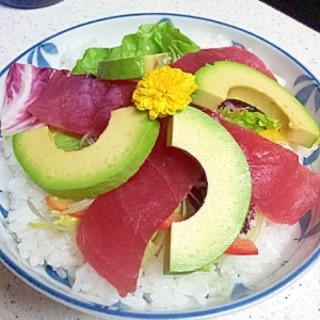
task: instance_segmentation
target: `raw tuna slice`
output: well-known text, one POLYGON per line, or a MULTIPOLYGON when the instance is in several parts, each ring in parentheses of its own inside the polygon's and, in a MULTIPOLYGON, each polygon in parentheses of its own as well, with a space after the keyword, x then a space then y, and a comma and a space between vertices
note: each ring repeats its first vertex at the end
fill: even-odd
POLYGON ((251 171, 253 190, 252 201, 256 204, 269 219, 277 223, 290 224, 294 224, 311 209, 313 208, 320 199, 320 176, 300 164, 297 155, 291 151, 281 146, 266 139, 251 131, 221 119, 220 121, 233 136, 245 153, 251 171))
POLYGON ((271 78, 276 80, 272 73, 261 59, 251 52, 240 46, 234 46, 227 47, 202 49, 196 52, 188 53, 170 65, 173 67, 179 68, 186 72, 193 73, 193 74, 200 68, 206 64, 211 64, 216 61, 227 60, 242 63, 254 68, 265 74, 271 78))
POLYGON ((81 220, 77 234, 77 243, 84 257, 95 270, 117 288, 120 295, 124 296, 130 292, 135 291, 141 263, 145 248, 149 240, 165 219, 169 217, 174 210, 187 194, 203 173, 197 162, 179 149, 166 147, 166 130, 163 124, 160 137, 153 151, 137 173, 129 181, 118 188, 99 196, 88 209, 81 220))
POLYGON ((14 133, 41 123, 69 132, 82 135, 88 133, 95 135, 100 134, 105 128, 110 117, 110 112, 114 109, 131 105, 132 103, 131 99, 133 90, 135 89, 136 83, 132 81, 121 81, 99 80, 89 76, 83 75, 72 75, 69 71, 46 68, 40 68, 30 65, 16 63, 11 67, 7 77, 6 92, 6 97, 3 109, 1 128, 4 134, 14 133))

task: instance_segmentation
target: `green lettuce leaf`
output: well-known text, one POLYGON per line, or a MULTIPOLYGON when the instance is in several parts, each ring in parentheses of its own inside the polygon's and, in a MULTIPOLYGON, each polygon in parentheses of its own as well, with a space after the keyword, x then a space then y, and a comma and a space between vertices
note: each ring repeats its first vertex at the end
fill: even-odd
POLYGON ((168 52, 173 62, 188 52, 193 52, 197 51, 201 48, 185 35, 169 21, 166 20, 156 24, 149 24, 141 25, 136 33, 124 36, 120 46, 109 48, 87 48, 82 58, 77 61, 72 71, 73 74, 91 74, 96 75, 97 66, 99 62, 149 55, 168 52))
POLYGON ((51 131, 53 138, 55 144, 57 148, 63 149, 65 151, 76 151, 88 146, 88 142, 84 139, 82 139, 79 137, 72 136, 58 130, 54 130, 52 129, 51 131))
POLYGON ((226 120, 239 125, 245 128, 249 129, 258 133, 264 130, 270 129, 279 130, 281 126, 279 120, 272 119, 265 114, 259 111, 255 112, 244 109, 232 110, 228 108, 223 108, 220 112, 226 120))
POLYGON ((73 69, 72 72, 74 74, 91 74, 96 75, 97 65, 99 61, 106 61, 110 55, 111 49, 107 48, 93 48, 95 47, 86 49, 83 55, 82 59, 77 60, 76 64, 73 69))

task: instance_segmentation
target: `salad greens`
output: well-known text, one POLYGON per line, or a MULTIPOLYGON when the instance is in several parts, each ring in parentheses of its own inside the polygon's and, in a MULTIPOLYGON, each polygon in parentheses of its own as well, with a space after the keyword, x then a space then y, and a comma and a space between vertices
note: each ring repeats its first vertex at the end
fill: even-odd
POLYGON ((185 35, 181 33, 179 29, 174 27, 171 21, 166 20, 156 24, 149 24, 141 25, 136 33, 126 35, 122 40, 121 45, 113 48, 87 48, 82 58, 77 61, 72 71, 73 74, 91 74, 96 75, 98 63, 108 61, 141 56, 150 55, 167 52, 173 62, 188 52, 194 52, 200 50, 200 47, 185 35))
POLYGON ((277 131, 281 128, 280 120, 272 119, 265 114, 259 111, 253 111, 245 109, 234 109, 232 110, 226 107, 219 111, 223 116, 226 119, 231 122, 239 125, 243 127, 259 133, 265 130, 272 129, 277 131))
POLYGON ((51 129, 51 131, 54 141, 55 145, 59 148, 64 150, 65 151, 70 151, 79 150, 89 145, 88 141, 87 141, 85 136, 82 138, 70 135, 58 130, 51 129))

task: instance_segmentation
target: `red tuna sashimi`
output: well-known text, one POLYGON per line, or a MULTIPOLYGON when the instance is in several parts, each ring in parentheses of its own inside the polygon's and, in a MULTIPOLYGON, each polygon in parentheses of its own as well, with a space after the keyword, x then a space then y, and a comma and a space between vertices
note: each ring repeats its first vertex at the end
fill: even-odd
POLYGON ((251 131, 229 122, 225 120, 219 120, 224 126, 233 136, 240 146, 246 156, 251 172, 253 188, 252 200, 262 211, 266 217, 275 222, 286 224, 294 224, 311 209, 313 208, 320 199, 320 176, 309 169, 300 164, 296 154, 280 145, 272 142, 251 131))
POLYGON ((117 288, 120 295, 124 296, 130 292, 135 291, 142 259, 147 243, 153 234, 160 226, 165 219, 169 217, 177 206, 186 196, 193 186, 199 179, 203 172, 198 163, 179 149, 166 147, 166 128, 162 126, 160 137, 153 151, 137 173, 129 181, 117 188, 96 198, 84 215, 78 228, 77 237, 77 243, 84 257, 95 270, 117 288))
POLYGON ((179 68, 182 70, 193 74, 200 68, 206 64, 211 64, 216 61, 227 60, 242 63, 254 68, 270 77, 275 80, 276 80, 272 73, 261 59, 251 52, 240 46, 235 45, 233 46, 218 48, 212 48, 202 49, 196 52, 190 52, 183 56, 175 62, 170 65, 173 67, 179 68))
POLYGON ((69 132, 82 135, 88 133, 96 135, 100 134, 105 128, 109 120, 111 111, 117 108, 132 105, 131 101, 133 90, 135 89, 136 83, 132 81, 121 81, 99 80, 87 75, 73 75, 68 71, 49 68, 39 68, 31 65, 15 63, 10 69, 7 78, 6 89, 7 95, 3 109, 1 128, 4 134, 13 133, 32 126, 41 123, 69 132), (16 119, 12 119, 12 114, 16 119))

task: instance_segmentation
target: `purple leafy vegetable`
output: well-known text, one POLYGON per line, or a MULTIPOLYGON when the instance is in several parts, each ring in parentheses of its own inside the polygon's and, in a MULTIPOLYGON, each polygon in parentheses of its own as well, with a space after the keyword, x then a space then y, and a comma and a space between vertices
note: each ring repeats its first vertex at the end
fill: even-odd
MULTIPOLYGON (((1 133, 4 135, 10 135, 36 126, 40 124, 40 121, 27 111, 28 106, 38 99, 42 92, 49 78, 56 70, 44 68, 42 69, 27 64, 13 63, 10 68, 6 80, 6 88, 1 117, 1 133)), ((62 72, 67 74, 66 70, 62 72)))
POLYGON ((31 65, 15 63, 11 67, 8 74, 6 86, 6 95, 1 118, 2 134, 7 135, 31 128, 42 123, 67 132, 81 135, 91 133, 98 136, 106 127, 110 117, 110 112, 114 109, 131 105, 131 100, 132 94, 137 82, 124 80, 120 81, 100 80, 88 75, 74 75, 66 70, 58 70, 50 68, 39 68, 31 65))

